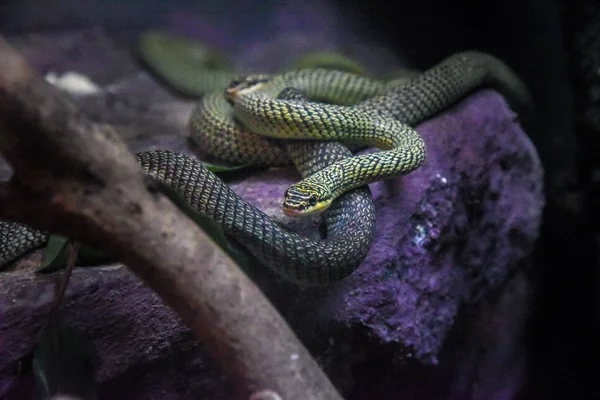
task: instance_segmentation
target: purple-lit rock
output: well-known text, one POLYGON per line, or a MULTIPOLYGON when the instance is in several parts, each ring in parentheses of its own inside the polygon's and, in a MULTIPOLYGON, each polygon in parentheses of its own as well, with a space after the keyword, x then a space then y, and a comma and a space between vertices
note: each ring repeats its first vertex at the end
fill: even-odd
MULTIPOLYGON (((377 209, 377 234, 371 250, 362 265, 347 279, 324 290, 307 290, 290 297, 288 287, 278 296, 278 287, 267 282, 263 285, 283 307, 290 307, 291 301, 304 304, 298 307, 306 311, 291 310, 289 319, 313 319, 315 315, 350 326, 363 326, 382 343, 395 342, 406 348, 407 355, 425 363, 435 363, 442 344, 456 317, 461 302, 470 303, 496 290, 530 254, 538 234, 543 205, 542 170, 533 146, 516 121, 518 117, 510 110, 502 97, 491 91, 481 91, 436 118, 417 127, 428 147, 428 159, 422 167, 407 176, 370 185, 377 209)), ((280 207, 285 188, 299 177, 295 174, 272 171, 257 175, 232 186, 236 192, 256 206, 307 235, 316 235, 319 219, 315 216, 313 224, 299 223, 281 215, 280 207)))
MULTIPOLYGON (((367 258, 349 279, 323 289, 299 289, 273 278, 268 271, 256 264, 253 274, 348 399, 401 398, 417 393, 432 398, 446 398, 450 392, 461 398, 503 399, 518 388, 523 360, 520 340, 528 305, 528 284, 521 273, 509 280, 528 260, 538 233, 543 204, 542 171, 535 150, 501 96, 491 91, 480 91, 418 128, 428 146, 428 159, 424 166, 407 176, 371 185, 377 209, 377 237, 367 258), (470 310, 467 316, 458 312, 462 309, 470 310)), ((67 324, 91 339, 97 354, 97 376, 101 398, 158 399, 186 397, 190 398, 228 399, 229 383, 219 375, 189 332, 167 308, 124 267, 77 269, 69 289, 63 315, 67 324)), ((31 373, 17 378, 18 362, 34 349, 38 333, 46 320, 54 292, 54 278, 20 270, 2 274, 0 281, 0 397, 31 398, 31 373)), ((298 177, 290 168, 265 171, 231 184, 237 194, 302 234, 317 236, 318 217, 298 222, 282 215, 280 207, 285 188, 298 177)))

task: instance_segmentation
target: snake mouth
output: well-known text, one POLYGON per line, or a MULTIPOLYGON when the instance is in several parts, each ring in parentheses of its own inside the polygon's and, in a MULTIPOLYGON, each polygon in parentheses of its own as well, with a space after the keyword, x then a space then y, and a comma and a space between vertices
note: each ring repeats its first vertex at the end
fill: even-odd
POLYGON ((331 203, 329 202, 323 202, 314 206, 308 207, 299 208, 287 207, 284 204, 283 210, 284 214, 290 217, 303 217, 315 214, 319 214, 323 212, 328 208, 331 203))
POLYGON ((239 91, 240 90, 236 87, 232 87, 234 88, 229 88, 225 90, 226 96, 227 98, 233 101, 234 100, 238 97, 239 91))
POLYGON ((301 211, 296 209, 288 208, 283 208, 283 211, 286 216, 295 218, 303 216, 305 214, 301 211))

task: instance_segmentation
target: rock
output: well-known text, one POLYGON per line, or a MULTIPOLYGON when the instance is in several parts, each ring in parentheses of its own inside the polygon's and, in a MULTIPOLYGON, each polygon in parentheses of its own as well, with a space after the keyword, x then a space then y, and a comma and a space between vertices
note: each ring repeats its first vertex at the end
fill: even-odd
MULTIPOLYGON (((377 236, 365 261, 348 279, 324 290, 301 290, 290 297, 291 288, 281 282, 274 286, 267 281, 263 285, 281 307, 295 307, 289 320, 314 320, 315 313, 331 321, 364 327, 382 343, 397 342, 406 347, 407 356, 428 364, 437 364, 437 355, 462 303, 473 303, 499 288, 532 251, 538 233, 543 205, 542 170, 533 146, 516 122, 516 115, 509 110, 502 97, 492 91, 483 91, 468 98, 449 111, 417 127, 427 143, 428 159, 421 168, 407 176, 371 185, 377 211, 377 236)), ((298 221, 281 216, 280 206, 285 188, 299 178, 291 172, 272 171, 251 177, 243 182, 231 185, 235 191, 250 202, 292 228, 298 221)), ((311 227, 304 220, 294 227, 304 234, 317 236, 319 219, 315 217, 311 227)))
MULTIPOLYGON (((528 306, 528 282, 519 269, 526 266, 538 233, 544 200, 542 190, 542 170, 534 148, 502 97, 489 89, 474 94, 442 114, 417 127, 427 143, 429 155, 424 166, 407 176, 371 185, 377 209, 377 237, 364 263, 348 279, 323 289, 300 289, 281 281, 256 264, 251 273, 348 399, 405 398, 419 394, 431 398, 506 398, 517 390, 522 374, 523 357, 521 337, 528 306)), ((175 398, 229 398, 231 388, 173 313, 162 305, 159 299, 122 266, 76 269, 62 314, 69 325, 91 339, 97 354, 96 360, 100 398, 156 399, 175 398)), ((38 332, 45 322, 53 296, 55 278, 18 270, 1 275, 0 288, 0 397, 30 399, 31 373, 27 371, 27 355, 34 350, 38 332), (19 361, 24 359, 25 375, 17 377, 19 361)), ((285 188, 299 177, 290 169, 271 169, 231 183, 237 193, 281 222, 306 235, 318 236, 318 217, 303 221, 288 219, 279 210, 285 188)))

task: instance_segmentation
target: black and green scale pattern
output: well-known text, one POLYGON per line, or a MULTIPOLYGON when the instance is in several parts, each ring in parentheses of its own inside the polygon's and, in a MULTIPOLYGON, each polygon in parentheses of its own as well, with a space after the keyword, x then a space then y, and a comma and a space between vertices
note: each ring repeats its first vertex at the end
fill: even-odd
MULTIPOLYGON (((310 198, 325 205, 346 191, 372 182, 412 172, 426 160, 426 146, 419 134, 411 126, 436 113, 483 85, 492 85, 510 94, 522 106, 530 103, 527 90, 516 74, 496 58, 485 53, 467 52, 452 56, 431 69, 389 89, 372 84, 367 80, 345 78, 342 87, 358 87, 371 89, 370 97, 361 102, 356 96, 352 100, 360 102, 355 105, 324 104, 302 101, 277 99, 274 95, 289 86, 305 91, 311 99, 322 94, 313 89, 326 86, 318 83, 318 79, 325 80, 328 75, 321 70, 313 70, 310 79, 304 75, 300 80, 293 73, 279 75, 264 83, 253 77, 247 78, 251 82, 260 82, 249 88, 243 86, 236 95, 233 114, 249 131, 273 138, 332 140, 350 141, 380 148, 384 151, 362 155, 341 160, 291 186, 288 190, 284 207, 301 211, 308 211, 310 198)), ((333 87, 340 87, 328 81, 333 87)), ((311 73, 304 69, 303 74, 311 73)), ((336 78, 341 79, 342 72, 336 78)))
MULTIPOLYGON (((344 194, 326 211, 325 218, 328 226, 327 239, 311 240, 288 231, 259 210, 249 205, 199 162, 189 157, 168 151, 151 151, 137 154, 138 159, 145 171, 182 192, 191 205, 220 224, 226 233, 248 248, 263 263, 285 277, 298 282, 327 284, 347 276, 362 262, 372 242, 375 228, 374 207, 367 186, 360 187, 344 194)), ((360 76, 334 71, 305 70, 278 75, 274 82, 281 80, 284 85, 301 89, 311 100, 324 101, 346 105, 358 102, 355 125, 367 124, 365 115, 377 122, 379 117, 386 125, 411 126, 451 105, 480 86, 493 86, 519 105, 529 106, 527 90, 515 74, 499 60, 484 53, 468 52, 452 56, 425 72, 410 78, 407 82, 387 87, 380 83, 360 76)), ((304 177, 310 178, 327 166, 354 158, 347 148, 336 142, 286 141, 284 147, 272 140, 253 133, 235 121, 232 108, 220 92, 205 96, 190 117, 191 133, 199 145, 216 156, 230 162, 283 165, 294 161, 304 177)), ((0 222, 3 238, 0 248, 0 265, 39 244, 36 238, 23 232, 3 233, 22 229, 10 222, 0 222)), ((392 147, 411 146, 420 139, 407 128, 398 130, 402 138, 388 138, 392 147)), ((409 148, 407 159, 398 161, 414 165, 422 161, 409 148)), ((310 112, 319 113, 323 105, 310 103, 310 112)), ((271 102, 285 87, 278 87, 270 95, 271 102)), ((294 125, 299 122, 281 119, 282 126, 294 125)), ((389 166, 379 164, 367 171, 383 170, 389 166)), ((277 99, 283 102, 300 101, 292 99, 277 99)), ((364 180, 357 171, 349 173, 364 180)), ((414 149, 422 150, 420 142, 414 149)), ((372 132, 369 127, 361 132, 372 132)))
POLYGON ((49 236, 47 233, 36 230, 27 225, 16 222, 8 221, 0 221, 0 266, 8 264, 16 260, 32 250, 40 247, 47 243, 49 236))

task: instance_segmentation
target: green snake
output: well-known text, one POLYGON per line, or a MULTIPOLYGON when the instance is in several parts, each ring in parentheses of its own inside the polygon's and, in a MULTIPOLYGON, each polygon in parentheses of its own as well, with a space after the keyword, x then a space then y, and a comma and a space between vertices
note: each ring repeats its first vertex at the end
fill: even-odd
MULTIPOLYGON (((319 104, 293 99, 283 100, 275 97, 284 90, 290 87, 302 90, 311 98, 319 99, 320 92, 310 93, 310 89, 319 89, 318 85, 307 84, 307 76, 320 81, 331 74, 328 70, 307 70, 309 71, 287 73, 274 78, 262 75, 251 76, 239 82, 234 81, 227 91, 227 96, 234 105, 234 116, 251 131, 273 138, 332 140, 352 141, 390 150, 351 157, 333 163, 292 186, 286 192, 282 210, 289 216, 299 216, 324 211, 342 193, 372 182, 411 172, 422 164, 426 157, 425 143, 416 130, 394 118, 366 112, 361 109, 362 105, 349 106, 329 104, 319 104)), ((348 79, 342 86, 353 86, 352 82, 348 79)))
MULTIPOLYGON (((256 76, 233 83, 226 97, 222 91, 207 95, 199 102, 190 119, 191 134, 203 150, 227 161, 271 165, 296 163, 305 179, 288 190, 286 200, 290 208, 301 207, 299 213, 309 212, 315 207, 320 211, 326 208, 327 239, 312 240, 290 232, 240 198, 217 177, 192 158, 167 151, 142 152, 137 155, 143 170, 182 192, 191 205, 220 224, 225 233, 242 244, 264 264, 286 278, 303 283, 331 283, 348 275, 362 262, 372 242, 375 226, 373 205, 365 183, 413 170, 423 163, 426 151, 421 138, 409 127, 441 111, 481 86, 491 86, 498 89, 519 107, 526 108, 530 103, 526 88, 516 75, 501 61, 487 54, 475 52, 466 52, 451 56, 437 65, 401 84, 386 85, 357 75, 327 70, 303 70, 270 77, 256 76), (335 142, 285 141, 286 145, 262 135, 281 136, 281 130, 298 137, 303 131, 302 127, 309 127, 307 138, 344 140, 345 136, 333 136, 350 130, 350 140, 389 149, 373 153, 377 157, 352 156, 347 149, 335 142), (293 96, 277 98, 287 87, 295 88, 309 97, 310 102, 293 96), (344 184, 334 190, 327 186, 340 176, 344 184), (320 175, 327 165, 335 171, 333 175, 320 175), (325 187, 328 193, 308 192, 325 187), (399 138, 385 133, 391 129, 399 138), (313 200, 315 193, 324 197, 313 200), (328 199, 339 196, 333 203, 328 199), (329 105, 320 102, 338 103, 329 105)), ((0 247, 0 259, 12 259, 25 248, 31 248, 30 236, 19 234, 20 241, 5 240, 6 231, 15 231, 14 223, 1 223, 0 230, 3 241, 0 247)))
POLYGON ((296 139, 338 140, 356 142, 391 150, 367 154, 338 161, 293 185, 287 191, 283 206, 284 212, 291 217, 324 211, 340 193, 376 181, 411 172, 424 162, 426 155, 425 144, 420 136, 411 126, 445 108, 482 85, 491 85, 508 94, 518 108, 526 110, 531 102, 525 86, 511 70, 496 58, 484 53, 468 52, 453 55, 431 69, 401 84, 396 83, 386 86, 342 72, 318 69, 288 72, 277 76, 255 75, 232 83, 226 94, 234 106, 232 110, 220 92, 207 96, 191 117, 192 132, 196 133, 197 141, 207 146, 209 152, 229 161, 273 165, 287 163, 285 152, 270 143, 266 137, 296 139), (302 101, 276 99, 277 94, 287 87, 294 87, 306 93, 311 100, 321 100, 329 96, 337 99, 337 104, 318 104, 302 101), (213 126, 228 134, 215 138, 213 126), (359 103, 351 106, 343 105, 343 98, 350 104, 359 103), (241 129, 235 118, 248 129, 241 129), (366 94, 369 98, 361 101, 360 97, 366 94), (350 88, 352 95, 342 93, 350 88))

